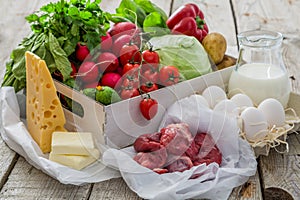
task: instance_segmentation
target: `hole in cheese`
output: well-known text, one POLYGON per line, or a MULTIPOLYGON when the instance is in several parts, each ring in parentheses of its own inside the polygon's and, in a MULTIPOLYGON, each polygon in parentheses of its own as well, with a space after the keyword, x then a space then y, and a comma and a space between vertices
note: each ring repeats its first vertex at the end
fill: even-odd
POLYGON ((52 114, 52 112, 50 111, 45 111, 44 114, 45 119, 46 118, 50 118, 52 114))
POLYGON ((40 129, 42 129, 46 130, 48 126, 46 125, 42 125, 40 129))
POLYGON ((34 119, 35 115, 33 111, 31 114, 31 118, 34 119))
POLYGON ((47 89, 51 88, 51 84, 49 83, 47 83, 46 86, 46 88, 49 88, 47 89))
POLYGON ((56 99, 55 98, 52 102, 53 105, 58 105, 59 103, 60 102, 56 99))
POLYGON ((53 125, 53 123, 51 122, 47 122, 47 125, 50 127, 54 126, 53 125))
POLYGON ((53 110, 57 107, 56 106, 52 106, 51 104, 50 109, 53 110))
POLYGON ((54 115, 53 114, 53 118, 56 118, 58 116, 54 115))
POLYGON ((37 109, 38 109, 38 105, 39 104, 35 103, 34 108, 37 109))
POLYGON ((39 88, 40 87, 36 86, 36 92, 39 92, 39 88))

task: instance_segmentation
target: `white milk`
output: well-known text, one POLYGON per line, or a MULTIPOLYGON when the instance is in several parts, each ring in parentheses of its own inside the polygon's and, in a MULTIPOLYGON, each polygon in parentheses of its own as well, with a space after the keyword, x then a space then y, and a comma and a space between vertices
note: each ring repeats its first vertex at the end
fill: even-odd
POLYGON ((278 67, 271 66, 263 63, 252 63, 250 64, 245 64, 238 68, 238 70, 233 70, 230 79, 228 88, 229 96, 232 96, 237 93, 244 93, 250 97, 253 101, 256 106, 266 98, 274 98, 280 101, 285 108, 289 98, 289 94, 291 90, 290 82, 287 73, 278 67))

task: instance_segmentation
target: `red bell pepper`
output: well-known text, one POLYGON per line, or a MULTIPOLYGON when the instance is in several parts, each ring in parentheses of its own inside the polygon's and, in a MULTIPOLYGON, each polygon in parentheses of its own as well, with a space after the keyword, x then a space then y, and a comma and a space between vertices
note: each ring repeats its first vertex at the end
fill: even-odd
POLYGON ((172 30, 172 33, 178 34, 179 33, 195 37, 201 42, 208 32, 208 28, 204 19, 204 15, 203 13, 196 4, 190 3, 181 7, 174 12, 167 21, 167 24, 168 28, 172 30))

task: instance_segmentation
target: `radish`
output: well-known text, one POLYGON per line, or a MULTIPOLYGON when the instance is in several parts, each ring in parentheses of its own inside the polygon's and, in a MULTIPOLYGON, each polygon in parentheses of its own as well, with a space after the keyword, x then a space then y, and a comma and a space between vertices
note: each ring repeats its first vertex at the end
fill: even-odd
POLYGON ((112 38, 109 33, 108 31, 105 36, 101 36, 101 44, 100 42, 101 46, 101 50, 105 51, 109 51, 111 49, 112 45, 112 38))
POLYGON ((110 72, 103 74, 103 75, 101 79, 100 85, 103 86, 108 86, 112 88, 114 88, 119 80, 120 80, 121 76, 117 73, 110 72))
POLYGON ((78 42, 77 46, 75 54, 76 54, 76 58, 80 61, 81 61, 81 62, 85 60, 85 59, 89 54, 90 52, 87 46, 86 45, 82 45, 79 43, 78 42))
POLYGON ((77 71, 76 65, 72 62, 71 63, 72 71, 70 75, 72 76, 70 77, 74 77, 76 75, 77 71))
POLYGON ((97 80, 99 76, 98 68, 96 64, 93 62, 87 61, 82 63, 78 71, 77 77, 78 77, 85 83, 91 83, 97 81, 97 80))
POLYGON ((129 35, 122 35, 117 38, 115 40, 113 44, 112 50, 115 55, 119 56, 120 51, 121 49, 124 45, 129 43, 131 39, 131 36, 129 35))
POLYGON ((98 63, 97 62, 98 67, 101 72, 112 72, 116 70, 119 66, 119 62, 117 57, 112 53, 108 52, 104 52, 100 54, 97 59, 98 63))
POLYGON ((137 29, 136 25, 134 23, 130 22, 120 22, 115 24, 114 24, 110 30, 109 32, 111 36, 113 36, 124 33, 124 34, 133 35, 137 29))

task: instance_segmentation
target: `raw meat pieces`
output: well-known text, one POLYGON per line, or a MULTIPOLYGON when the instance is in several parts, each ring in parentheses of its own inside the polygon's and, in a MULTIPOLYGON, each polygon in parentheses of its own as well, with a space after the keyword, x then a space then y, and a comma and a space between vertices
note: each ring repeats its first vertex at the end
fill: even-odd
POLYGON ((189 129, 188 125, 184 123, 179 123, 181 124, 171 124, 164 128, 162 128, 160 132, 161 132, 160 143, 167 148, 168 153, 175 155, 181 155, 188 149, 190 145, 193 140, 193 137, 189 129))
POLYGON ((158 133, 150 134, 146 134, 142 135, 135 140, 134 145, 134 149, 138 152, 142 152, 155 151, 159 149, 160 149, 161 146, 160 141, 160 137, 161 133, 159 131, 158 133))
POLYGON ((143 166, 148 168, 150 169, 159 168, 163 167, 166 162, 167 158, 167 152, 165 148, 161 148, 161 149, 155 151, 149 152, 139 152, 134 158, 134 160, 143 166))
POLYGON ((171 124, 163 128, 159 132, 151 134, 145 134, 138 137, 134 143, 134 149, 138 152, 134 159, 137 162, 143 166, 148 168, 159 174, 178 171, 179 172, 190 169, 191 167, 206 163, 206 165, 215 162, 219 165, 221 165, 222 159, 222 155, 211 136, 205 133, 197 133, 194 138, 186 123, 178 123, 176 124, 171 124))
POLYGON ((180 157, 172 163, 166 167, 168 170, 168 172, 173 172, 177 171, 182 172, 189 169, 194 166, 192 161, 191 160, 188 156, 182 156, 180 157))

